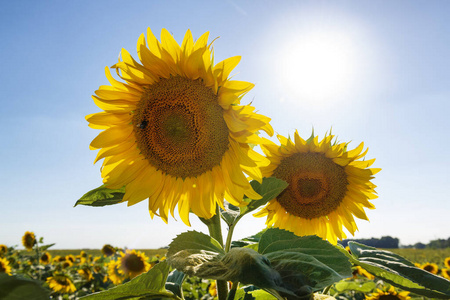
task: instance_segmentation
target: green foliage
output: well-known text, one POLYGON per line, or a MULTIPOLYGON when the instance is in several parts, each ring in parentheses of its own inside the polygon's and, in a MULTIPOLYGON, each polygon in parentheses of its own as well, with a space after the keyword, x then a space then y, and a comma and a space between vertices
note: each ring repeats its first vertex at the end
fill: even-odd
POLYGON ((294 290, 297 294, 301 294, 304 290, 309 289, 313 291, 325 288, 325 287, 352 275, 351 266, 347 257, 329 243, 316 236, 307 236, 299 237, 290 232, 275 228, 269 228, 261 237, 258 252, 267 256, 271 262, 274 269, 280 273, 285 284, 289 289, 294 290))
POLYGON ((40 282, 8 275, 0 272, 0 299, 5 300, 31 299, 38 300, 44 300, 49 299, 49 292, 41 286, 40 282))
MULTIPOLYGON (((450 299, 450 281, 423 270, 416 267, 410 262, 398 255, 388 251, 381 250, 353 242, 350 242, 349 245, 352 255, 348 255, 351 261, 355 264, 359 265, 372 274, 393 285, 420 295, 432 298, 450 299)), ((349 254, 343 248, 341 252, 349 254)))
POLYGON ((376 283, 372 281, 357 282, 353 280, 349 281, 345 280, 347 281, 341 281, 335 284, 334 287, 338 292, 351 291, 358 291, 364 293, 368 293, 375 289, 376 287, 376 283))
POLYGON ((85 194, 75 203, 74 207, 78 205, 95 206, 103 206, 116 204, 122 202, 125 191, 125 187, 118 189, 110 189, 105 187, 105 184, 99 187, 90 191, 85 194))
POLYGON ((165 289, 165 283, 169 273, 169 267, 164 261, 156 265, 146 273, 140 275, 128 282, 105 291, 89 295, 81 298, 87 300, 101 300, 148 299, 164 298, 175 299, 179 299, 175 295, 165 289))
POLYGON ((269 201, 277 197, 288 185, 288 183, 280 179, 273 177, 268 178, 263 178, 261 185, 258 181, 254 180, 250 182, 251 185, 256 192, 262 196, 262 198, 258 200, 250 200, 248 197, 243 199, 250 203, 246 206, 240 208, 240 214, 243 215, 253 211, 261 206, 265 205, 269 201))
POLYGON ((186 276, 184 273, 177 270, 173 270, 169 275, 166 281, 165 288, 170 291, 174 294, 181 298, 182 298, 182 285, 184 280, 186 276))

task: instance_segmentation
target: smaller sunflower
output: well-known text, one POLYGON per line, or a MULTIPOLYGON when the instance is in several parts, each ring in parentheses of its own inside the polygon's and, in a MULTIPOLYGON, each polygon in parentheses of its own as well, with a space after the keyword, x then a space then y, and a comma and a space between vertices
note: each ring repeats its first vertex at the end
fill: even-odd
POLYGON ((450 268, 450 257, 447 257, 446 259, 445 257, 444 264, 446 267, 446 268, 450 268))
POLYGON ((5 258, 1 258, 0 256, 0 274, 3 273, 7 273, 5 274, 11 275, 11 268, 9 264, 9 261, 5 258))
POLYGON ((75 263, 75 259, 76 260, 74 255, 67 255, 66 258, 66 260, 70 261, 72 264, 75 263))
POLYGON ((422 265, 421 264, 421 269, 422 269, 429 272, 433 274, 437 274, 439 270, 438 266, 436 265, 438 264, 432 263, 426 263, 422 265))
POLYGON ((393 286, 391 286, 388 291, 383 291, 379 289, 377 289, 377 293, 372 294, 372 296, 367 296, 367 294, 365 300, 392 300, 394 299, 407 300, 412 298, 408 296, 410 292, 404 291, 399 293, 395 290, 393 286))
POLYGON ((77 271, 80 276, 85 280, 87 281, 91 281, 93 278, 92 272, 90 268, 86 266, 78 270, 77 271))
POLYGON ((62 262, 62 268, 69 268, 73 266, 73 263, 71 261, 67 260, 66 260, 62 262))
POLYGON ((118 260, 120 267, 120 272, 125 275, 130 276, 130 278, 134 278, 136 276, 149 270, 151 266, 148 262, 148 257, 143 253, 139 251, 133 250, 126 250, 126 253, 120 252, 121 257, 118 260))
POLYGON ((102 248, 101 251, 103 255, 107 257, 111 256, 115 254, 116 250, 114 247, 109 244, 105 244, 102 248))
POLYGON ((50 253, 48 252, 46 252, 42 254, 40 258, 40 263, 43 264, 49 264, 51 260, 52 257, 50 253))
POLYGON ((2 244, 0 244, 0 257, 6 254, 7 253, 8 247, 6 245, 2 244))
POLYGON ((450 269, 442 269, 441 272, 441 276, 445 278, 450 280, 450 269))
POLYGON ((120 270, 120 263, 117 261, 112 260, 112 261, 109 262, 107 266, 108 270, 108 279, 110 279, 113 284, 117 285, 123 282, 127 277, 127 276, 121 273, 120 270))
POLYGON ((87 258, 87 253, 86 252, 82 250, 80 253, 80 257, 87 258))
POLYGON ((293 139, 277 135, 281 145, 268 141, 260 146, 270 161, 270 166, 260 168, 264 177, 274 177, 285 180, 289 185, 282 193, 272 200, 259 212, 253 215, 257 217, 267 216, 266 225, 288 230, 299 236, 316 235, 336 245, 338 239, 342 240, 346 238, 344 227, 353 235, 357 229, 355 218, 368 220, 364 208, 372 209, 376 207, 369 201, 377 198, 375 190, 376 186, 371 181, 381 169, 369 167, 374 163, 375 159, 363 160, 367 152, 364 148, 364 143, 359 144, 355 149, 350 150, 347 143, 338 143, 331 134, 327 134, 321 141, 313 134, 306 140, 302 139, 296 130, 293 139))
POLYGON ((217 295, 217 286, 216 281, 212 281, 208 287, 208 292, 212 297, 216 297, 217 295))
POLYGON ((74 285, 72 281, 67 275, 61 274, 57 274, 51 277, 48 277, 46 281, 50 288, 54 291, 60 293, 73 293, 76 291, 76 287, 74 285))
POLYGON ((367 271, 361 267, 357 265, 353 272, 353 278, 355 278, 356 279, 358 275, 365 277, 371 280, 373 280, 375 277, 367 271))
POLYGON ((26 231, 23 237, 22 238, 22 243, 25 248, 29 251, 31 251, 32 250, 34 245, 36 244, 36 240, 35 235, 33 232, 26 231))

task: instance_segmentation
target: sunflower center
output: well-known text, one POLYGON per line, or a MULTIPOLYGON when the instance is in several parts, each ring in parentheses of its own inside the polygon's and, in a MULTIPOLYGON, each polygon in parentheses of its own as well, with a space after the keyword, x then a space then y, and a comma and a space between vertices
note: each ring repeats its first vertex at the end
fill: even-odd
POLYGON ((347 176, 343 167, 338 165, 321 153, 307 152, 309 153, 296 153, 288 157, 282 159, 279 165, 274 171, 273 176, 284 180, 289 183, 288 188, 281 193, 276 199, 286 211, 297 216, 308 219, 317 218, 321 216, 325 216, 338 208, 344 197, 347 190, 347 176))
POLYGON ((131 272, 141 272, 144 268, 145 267, 144 263, 140 257, 135 254, 129 254, 124 260, 123 267, 126 271, 131 272))
POLYGON ((218 103, 218 96, 209 88, 204 85, 201 79, 193 80, 177 76, 162 80, 147 87, 138 105, 133 117, 134 131, 138 146, 145 158, 155 167, 173 176, 182 178, 198 176, 220 164, 223 156, 230 146, 228 141, 229 131, 223 116, 223 110, 218 103))

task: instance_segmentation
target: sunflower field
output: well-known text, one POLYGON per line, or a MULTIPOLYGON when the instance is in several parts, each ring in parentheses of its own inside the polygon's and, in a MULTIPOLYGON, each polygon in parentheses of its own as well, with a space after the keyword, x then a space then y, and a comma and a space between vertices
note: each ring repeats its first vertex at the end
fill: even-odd
POLYGON ((281 299, 435 299, 450 299, 450 257, 443 257, 437 261, 411 261, 396 253, 350 241, 346 249, 337 242, 358 231, 356 219, 368 220, 366 209, 376 209, 372 201, 378 197, 373 181, 380 168, 374 168, 375 158, 366 157, 368 150, 361 141, 355 148, 338 140, 331 130, 321 138, 313 132, 304 137, 296 129, 291 136, 276 135, 277 142, 270 140, 275 131, 270 124, 270 117, 259 114, 255 106, 242 103, 246 93, 254 87, 254 83, 232 80, 230 74, 240 61, 239 55, 215 63, 213 42, 208 42, 210 33, 205 33, 195 40, 188 29, 180 46, 168 30, 163 29, 159 40, 150 29, 138 38, 136 59, 123 48, 118 62, 105 70, 110 85, 101 85, 92 97, 100 111, 86 116, 89 127, 100 131, 90 144, 90 150, 98 150, 95 162, 101 161, 102 185, 84 194, 75 204, 95 207, 125 203, 130 206, 147 200, 150 218, 160 218, 165 222, 178 216, 187 227, 191 226, 190 218, 197 217, 207 226, 209 235, 191 229, 176 236, 164 252, 148 255, 143 251, 104 245, 99 254, 90 254, 86 252, 58 254, 49 250, 54 244, 46 244, 32 232, 25 232, 21 242, 27 251, 19 251, 15 247, 0 245, 0 299, 85 299, 89 300, 158 299, 281 299), (250 217, 266 218, 266 227, 252 236, 239 240, 233 240, 233 231, 250 217), (227 235, 223 236, 222 226, 227 229, 227 235))

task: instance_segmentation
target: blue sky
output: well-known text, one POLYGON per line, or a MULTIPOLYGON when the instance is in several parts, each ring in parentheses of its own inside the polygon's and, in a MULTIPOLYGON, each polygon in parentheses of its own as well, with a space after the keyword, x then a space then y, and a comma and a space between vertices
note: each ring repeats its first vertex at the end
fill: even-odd
MULTIPOLYGON (((96 154, 87 147, 98 131, 88 128, 84 115, 100 111, 90 98, 99 85, 107 84, 103 68, 115 63, 122 47, 135 56, 137 39, 149 26, 158 37, 162 28, 167 28, 179 42, 189 27, 196 38, 210 30, 210 39, 221 36, 214 44, 216 61, 240 54, 243 58, 235 71, 235 79, 253 82, 257 85, 244 99, 244 103, 252 101, 259 112, 272 118, 272 125, 276 132, 286 136, 298 129, 302 136, 308 137, 312 128, 321 136, 332 127, 340 141, 351 141, 355 148, 362 140, 369 149, 367 158, 378 158, 374 166, 384 169, 374 179, 379 196, 374 202, 378 209, 367 212, 371 222, 359 220, 357 238, 392 236, 407 244, 450 237, 449 160, 450 62, 450 3, 446 1, 221 1, 133 1, 126 4, 122 1, 12 1, 1 4, 0 27, 2 67, 0 74, 0 127, 2 163, 0 169, 0 244, 19 245, 24 231, 33 231, 48 243, 56 243, 56 248, 101 248, 105 243, 136 248, 154 248, 167 245, 177 234, 189 229, 207 231, 192 215, 193 227, 188 229, 181 221, 170 220, 168 225, 157 219, 151 220, 144 202, 129 208, 124 204, 104 208, 72 207, 76 200, 87 191, 100 185, 100 164, 92 165, 96 154)), ((264 220, 248 216, 234 232, 237 239, 263 230, 264 220)))

